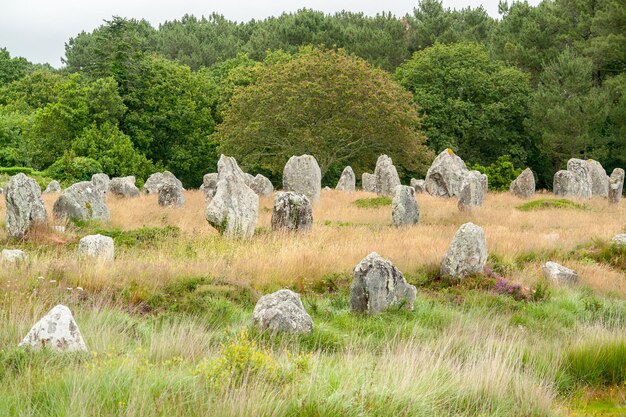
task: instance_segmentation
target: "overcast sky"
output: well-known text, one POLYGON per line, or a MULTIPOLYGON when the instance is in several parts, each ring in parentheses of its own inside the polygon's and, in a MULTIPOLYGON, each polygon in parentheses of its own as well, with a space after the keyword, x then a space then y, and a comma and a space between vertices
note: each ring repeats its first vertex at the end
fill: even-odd
MULTIPOLYGON (((203 0, 0 0, 0 47, 6 47, 13 56, 22 56, 33 62, 40 63, 47 62, 56 67, 61 65, 60 59, 64 54, 64 45, 67 40, 83 30, 90 31, 102 24, 103 19, 110 19, 113 15, 136 18, 145 18, 155 26, 164 21, 177 19, 188 13, 198 16, 207 15, 215 11, 232 20, 244 21, 278 15, 285 11, 295 11, 304 7, 331 13, 343 10, 362 12, 372 16, 381 11, 388 11, 400 16, 412 11, 418 0, 388 0, 384 1, 364 0, 244 0, 219 1, 203 0)), ((498 0, 443 0, 445 7, 460 8, 468 6, 477 7, 481 3, 492 16, 497 17, 498 0)), ((530 0, 530 4, 537 4, 540 0, 530 0)))

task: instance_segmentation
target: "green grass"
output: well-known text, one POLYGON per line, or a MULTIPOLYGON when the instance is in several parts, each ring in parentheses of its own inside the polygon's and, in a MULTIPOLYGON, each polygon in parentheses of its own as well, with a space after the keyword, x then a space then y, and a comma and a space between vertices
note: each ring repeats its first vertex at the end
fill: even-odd
POLYGON ((571 201, 566 199, 540 199, 536 200, 530 201, 515 207, 521 211, 532 211, 548 209, 566 209, 585 210, 589 210, 589 206, 571 201))
POLYGON ((575 383, 577 385, 602 386, 619 385, 626 384, 626 340, 618 338, 613 338, 606 340, 596 340, 592 337, 587 341, 567 349, 564 355, 562 366, 562 370, 567 381, 575 383))
POLYGON ((353 204, 360 208, 377 208, 386 206, 390 206, 392 203, 392 199, 389 197, 382 196, 380 197, 368 198, 362 199, 358 199, 353 202, 353 204))
POLYGON ((111 228, 95 227, 90 230, 90 233, 106 235, 114 239, 115 244, 124 247, 156 247, 165 239, 180 237, 180 229, 175 226, 167 226, 165 227, 144 227, 132 230, 124 230, 117 228, 111 228))

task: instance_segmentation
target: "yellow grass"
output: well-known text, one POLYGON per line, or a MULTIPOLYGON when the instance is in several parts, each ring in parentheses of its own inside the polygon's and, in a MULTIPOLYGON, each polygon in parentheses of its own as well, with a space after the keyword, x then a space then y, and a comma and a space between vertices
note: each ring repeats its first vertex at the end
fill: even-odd
MULTIPOLYGON (((116 248, 116 259, 113 264, 97 265, 82 263, 76 259, 74 250, 63 243, 79 239, 81 231, 70 226, 66 235, 55 235, 50 241, 60 243, 37 247, 31 251, 31 264, 12 274, 27 276, 40 275, 47 279, 53 276, 62 276, 69 285, 96 288, 125 285, 132 280, 150 287, 163 284, 173 277, 208 274, 247 283, 255 287, 279 286, 318 280, 327 274, 341 272, 348 273, 367 254, 374 251, 391 260, 403 271, 436 270, 454 233, 461 224, 470 221, 484 227, 490 253, 496 254, 505 262, 511 262, 521 254, 554 250, 562 254, 595 238, 607 240, 624 230, 625 205, 609 206, 604 199, 590 200, 588 211, 559 209, 523 212, 514 208, 524 201, 505 193, 489 194, 482 208, 472 213, 459 213, 456 199, 439 199, 423 194, 417 196, 421 213, 420 224, 399 230, 391 225, 391 210, 390 206, 372 209, 355 207, 353 200, 375 196, 364 192, 348 193, 333 191, 322 191, 321 201, 314 208, 315 225, 310 233, 299 235, 274 233, 270 232, 272 197, 262 198, 258 226, 264 229, 250 241, 234 241, 223 238, 204 220, 205 200, 200 191, 186 191, 187 204, 183 209, 158 207, 156 196, 143 196, 133 199, 107 198, 111 214, 110 226, 128 230, 146 226, 176 225, 183 232, 178 240, 165 242, 157 249, 148 250, 116 248)), ((622 296, 626 295, 626 276, 603 265, 570 263, 581 275, 581 283, 602 292, 611 291, 622 296)), ((540 266, 538 262, 510 274, 513 280, 529 286, 540 277, 540 266)), ((56 196, 47 194, 44 198, 50 214, 56 196)), ((0 219, 4 218, 4 199, 0 204, 0 219)), ((7 238, 2 229, 0 239, 7 238)), ((549 197, 541 194, 535 198, 549 197)))

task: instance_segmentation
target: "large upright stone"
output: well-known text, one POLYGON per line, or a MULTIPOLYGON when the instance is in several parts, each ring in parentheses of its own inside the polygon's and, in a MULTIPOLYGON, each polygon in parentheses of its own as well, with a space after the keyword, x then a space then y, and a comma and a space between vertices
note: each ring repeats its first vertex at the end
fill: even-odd
POLYGON ((368 192, 376 192, 376 176, 373 174, 367 173, 363 173, 362 176, 362 190, 368 192))
POLYGON ((266 177, 261 174, 257 174, 253 179, 250 186, 255 193, 260 196, 267 196, 271 194, 274 190, 273 186, 270 180, 266 177))
POLYGON ((211 198, 214 196, 217 189, 218 173, 208 173, 203 176, 203 183, 200 187, 200 190, 204 192, 205 198, 211 198))
POLYGON ((54 217, 81 220, 102 220, 107 221, 109 218, 109 211, 104 198, 104 194, 90 181, 85 181, 74 184, 63 191, 53 206, 54 217))
POLYGON ((592 195, 592 179, 590 171, 589 164, 584 160, 573 158, 567 162, 567 171, 559 171, 554 175, 553 190, 554 194, 566 197, 572 197, 589 199, 592 195))
POLYGON ((88 258, 105 261, 112 261, 114 258, 114 241, 111 237, 98 234, 96 235, 88 235, 79 240, 78 253, 79 257, 88 258))
POLYGON ((449 148, 439 154, 433 162, 427 172, 425 181, 426 191, 430 194, 437 197, 455 197, 459 195, 463 180, 468 171, 464 161, 449 148))
POLYGON ((223 235, 234 238, 251 238, 254 234, 258 219, 259 197, 253 190, 248 187, 243 179, 233 174, 231 174, 218 181, 217 190, 215 195, 207 207, 205 214, 206 220, 223 235))
POLYGON ((425 192, 425 180, 411 178, 410 183, 411 187, 413 187, 417 195, 425 192))
POLYGON ((575 284, 578 280, 578 274, 574 271, 559 264, 555 262, 550 261, 545 263, 542 267, 542 271, 544 276, 549 280, 555 283, 560 284, 575 284))
POLYGON ((397 227, 413 225, 418 223, 419 219, 419 207, 415 198, 415 192, 414 188, 410 186, 398 185, 395 190, 394 196, 392 202, 392 223, 397 227))
POLYGON ((63 305, 57 305, 32 327, 30 331, 19 344, 19 346, 27 346, 36 349, 46 348, 57 351, 62 352, 87 351, 87 348, 77 325, 69 308, 63 305))
POLYGON ((61 187, 59 182, 55 180, 52 180, 47 186, 43 193, 46 194, 53 193, 57 193, 61 192, 61 187))
POLYGON ((263 330, 268 330, 273 333, 279 332, 296 333, 310 333, 313 329, 313 321, 304 308, 299 295, 291 290, 285 289, 273 293, 265 295, 258 300, 253 312, 253 323, 263 330))
POLYGON ((510 185, 510 192, 516 196, 524 199, 532 197, 535 193, 535 181, 533 173, 530 168, 526 168, 510 185))
POLYGON ((286 231, 290 232, 301 231, 307 231, 311 229, 313 221, 312 206, 307 197, 303 194, 299 194, 292 192, 278 192, 275 197, 271 220, 272 231, 286 231))
POLYGON ((304 155, 300 156, 292 156, 285 165, 283 173, 283 190, 306 195, 310 202, 315 203, 320 200, 321 186, 321 170, 315 158, 310 155, 304 155))
POLYGON ((599 162, 592 159, 588 159, 587 162, 591 178, 591 188, 592 196, 597 196, 607 198, 609 191, 609 178, 604 168, 599 162))
POLYGON ((622 196, 623 190, 625 173, 623 169, 619 168, 615 168, 612 173, 610 177, 609 184, 609 190, 608 197, 609 203, 614 204, 619 204, 622 196))
POLYGON ((154 194, 158 193, 162 185, 163 179, 163 173, 158 172, 150 175, 144 184, 143 191, 147 194, 154 194))
POLYGON ((41 195, 41 189, 37 182, 22 173, 19 173, 10 178, 5 191, 6 211, 6 223, 7 233, 9 237, 19 238, 23 237, 34 224, 47 221, 47 213, 41 195))
POLYGON ((483 183, 484 181, 484 175, 478 171, 469 171, 466 175, 463 181, 459 195, 458 207, 460 211, 470 211, 482 206, 484 199, 484 194, 485 192, 483 183))
POLYGON ((23 262, 27 262, 30 256, 25 252, 21 250, 17 249, 3 249, 0 254, 0 261, 10 264, 18 264, 23 262))
POLYGON ((103 173, 97 173, 92 176, 91 181, 96 188, 103 194, 105 194, 108 192, 110 183, 110 179, 108 175, 103 173))
POLYGON ((175 179, 164 175, 162 182, 159 187, 158 196, 158 205, 165 207, 181 207, 185 205, 184 189, 181 183, 175 179))
POLYGON ((407 283, 402 273, 388 260, 380 256, 376 252, 372 252, 357 265, 353 272, 353 279, 350 290, 350 302, 352 311, 373 314, 379 313, 395 305, 402 305, 409 310, 413 310, 414 301, 416 297, 416 288, 407 283))
POLYGON ((110 193, 116 196, 121 197, 137 197, 141 194, 139 190, 135 184, 135 176, 127 176, 125 177, 118 177, 111 179, 109 185, 109 189, 110 193))
POLYGON ((350 166, 346 166, 343 171, 335 189, 338 190, 351 192, 355 191, 356 185, 356 178, 354 172, 350 166))
POLYGON ((483 229, 472 223, 465 223, 457 230, 451 243, 447 250, 441 265, 440 274, 444 277, 459 279, 472 275, 482 273, 487 260, 488 253, 485 235, 483 229))
POLYGON ((245 174, 238 165, 237 160, 233 157, 228 157, 222 154, 219 159, 217 164, 218 172, 218 181, 224 178, 229 175, 234 175, 241 179, 249 186, 250 181, 245 174))
POLYGON ((386 155, 380 155, 377 160, 375 171, 374 173, 376 181, 376 194, 383 196, 390 196, 394 195, 396 187, 401 184, 396 168, 393 164, 392 159, 386 155))

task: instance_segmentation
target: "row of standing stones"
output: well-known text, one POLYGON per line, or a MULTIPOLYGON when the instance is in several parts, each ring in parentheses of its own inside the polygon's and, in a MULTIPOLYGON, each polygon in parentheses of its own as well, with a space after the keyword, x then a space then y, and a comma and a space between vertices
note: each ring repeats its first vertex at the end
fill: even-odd
MULTIPOLYGON (((419 220, 419 209, 414 194, 425 192, 438 197, 457 197, 460 211, 472 210, 482 205, 488 187, 486 175, 468 169, 462 159, 448 148, 436 157, 424 180, 411 179, 411 186, 402 186, 392 159, 385 155, 379 157, 373 174, 364 173, 362 178, 363 190, 392 197, 392 219, 395 226, 416 224, 419 220)), ((225 236, 250 238, 254 233, 258 217, 259 196, 266 196, 274 191, 271 182, 262 175, 253 176, 242 171, 234 158, 222 155, 218 163, 218 172, 204 175, 202 189, 207 199, 206 220, 225 236)), ((321 173, 315 157, 308 155, 290 157, 283 171, 283 191, 276 193, 271 223, 273 231, 308 231, 313 226, 312 204, 320 200, 321 173)), ((350 293, 352 311, 375 314, 399 303, 412 310, 417 291, 390 261, 373 252, 355 266, 350 293)), ((77 183, 64 190, 54 206, 54 214, 60 217, 108 220, 109 214, 103 197, 107 192, 124 197, 139 196, 134 177, 109 178, 104 174, 96 174, 90 182, 77 183)), ((609 178, 598 162, 573 159, 568 162, 568 169, 555 174, 554 194, 582 198, 596 196, 608 197, 610 202, 618 204, 623 190, 624 170, 616 169, 609 178)), ((269 331, 310 332, 313 328, 312 319, 305 310, 298 294, 287 289, 260 298, 253 312, 253 323, 269 331)), ((466 223, 458 229, 443 259, 440 272, 442 276, 458 279, 483 272, 487 257, 487 248, 484 231, 473 223, 466 223)), ((7 203, 7 228, 11 237, 23 236, 33 222, 44 221, 47 217, 38 185, 22 173, 11 179, 5 196, 7 203)), ((52 310, 33 327, 21 344, 36 347, 47 346, 60 350, 86 350, 85 344, 69 309, 60 305, 52 310)), ((159 194, 159 204, 165 206, 183 206, 184 200, 182 184, 170 172, 153 174, 145 183, 144 192, 159 194)), ((79 243, 79 255, 109 261, 114 258, 113 240, 105 235, 85 236, 79 243)), ((529 199, 535 192, 534 174, 527 168, 511 183, 510 192, 519 197, 529 199)), ((554 262, 547 262, 542 269, 547 278, 559 283, 575 283, 579 279, 577 273, 554 262)), ((348 166, 343 171, 336 190, 355 191, 356 179, 353 170, 348 166)), ((27 254, 4 249, 2 259, 8 262, 27 259, 27 254)), ((617 245, 626 245, 626 235, 618 235, 613 239, 617 245)), ((49 186, 45 192, 59 192, 61 187, 57 183, 49 186)))

